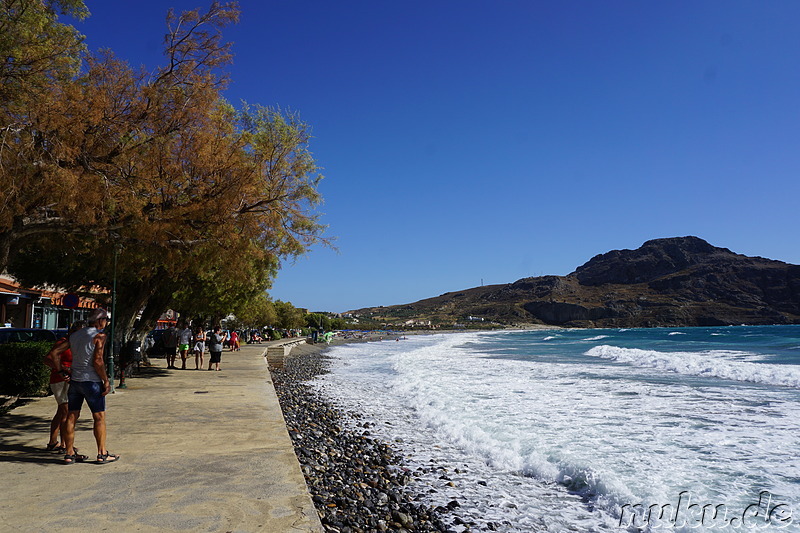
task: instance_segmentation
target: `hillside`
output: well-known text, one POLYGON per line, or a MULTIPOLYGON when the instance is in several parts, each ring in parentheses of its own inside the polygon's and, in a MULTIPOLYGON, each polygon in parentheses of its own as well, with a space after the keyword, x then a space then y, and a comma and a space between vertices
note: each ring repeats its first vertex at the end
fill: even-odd
POLYGON ((615 250, 596 256, 567 276, 547 276, 524 278, 509 284, 478 287, 444 294, 409 304, 354 310, 351 314, 397 325, 409 320, 430 321, 435 325, 475 323, 524 324, 544 324, 573 327, 615 327, 704 326, 738 324, 775 324, 800 323, 800 266, 763 258, 740 255, 724 248, 715 247, 700 238, 692 236, 651 240, 635 250, 615 250))

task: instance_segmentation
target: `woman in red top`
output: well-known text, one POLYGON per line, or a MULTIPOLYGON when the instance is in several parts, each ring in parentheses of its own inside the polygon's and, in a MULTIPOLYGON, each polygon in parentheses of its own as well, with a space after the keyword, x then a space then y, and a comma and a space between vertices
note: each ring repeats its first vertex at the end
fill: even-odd
POLYGON ((230 343, 231 351, 238 351, 240 350, 240 346, 238 334, 235 330, 231 330, 230 337, 230 343))
MULTIPOLYGON (((57 410, 51 422, 50 429, 50 438, 46 448, 49 451, 55 451, 63 453, 65 449, 63 442, 59 443, 59 435, 63 435, 61 428, 66 421, 68 413, 68 400, 69 372, 72 362, 72 354, 70 348, 60 354, 62 371, 57 373, 51 365, 50 387, 58 405, 57 410)), ((68 341, 68 337, 74 332, 86 326, 86 321, 77 321, 70 327, 67 337, 58 340, 56 344, 57 345, 68 341)), ((46 365, 50 361, 45 358, 46 365)))

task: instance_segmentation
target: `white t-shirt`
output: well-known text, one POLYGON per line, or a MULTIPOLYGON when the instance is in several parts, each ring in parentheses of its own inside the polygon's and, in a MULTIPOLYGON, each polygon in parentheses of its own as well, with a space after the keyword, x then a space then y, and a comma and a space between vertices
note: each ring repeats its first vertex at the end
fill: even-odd
POLYGON ((69 338, 70 348, 73 358, 71 370, 71 379, 77 382, 98 382, 102 381, 94 367, 94 339, 100 332, 95 326, 88 326, 73 333, 69 338))
POLYGON ((191 343, 192 336, 192 332, 191 328, 182 329, 179 333, 180 344, 185 344, 187 345, 191 343))

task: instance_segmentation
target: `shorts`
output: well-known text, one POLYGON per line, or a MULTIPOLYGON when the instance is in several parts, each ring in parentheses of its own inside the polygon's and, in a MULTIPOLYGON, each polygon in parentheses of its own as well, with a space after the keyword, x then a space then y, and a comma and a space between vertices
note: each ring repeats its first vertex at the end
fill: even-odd
POLYGON ((177 351, 177 346, 174 346, 170 347, 164 347, 165 355, 176 355, 177 351))
POLYGON ((179 350, 182 351, 188 351, 189 349, 189 344, 180 344, 179 346, 179 350))
POLYGON ((210 354, 210 363, 220 363, 221 361, 221 356, 222 352, 218 351, 211 351, 210 354))
POLYGON ((54 383, 49 384, 52 391, 55 399, 59 405, 63 404, 68 403, 68 396, 69 382, 65 381, 54 383))
POLYGON ((85 400, 92 413, 102 412, 106 410, 105 402, 105 398, 102 394, 104 390, 102 382, 94 382, 88 381, 84 382, 74 381, 70 381, 68 396, 69 411, 80 411, 84 400, 85 400))

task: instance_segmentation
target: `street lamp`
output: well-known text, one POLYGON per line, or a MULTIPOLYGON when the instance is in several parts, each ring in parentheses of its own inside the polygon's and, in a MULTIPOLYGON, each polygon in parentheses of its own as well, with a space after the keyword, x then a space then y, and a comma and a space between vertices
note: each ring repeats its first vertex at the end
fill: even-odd
MULTIPOLYGON (((110 333, 111 339, 111 355, 109 363, 109 378, 111 390, 111 394, 115 392, 114 380, 115 374, 115 359, 117 355, 117 345, 115 341, 116 302, 117 294, 116 290, 117 282, 117 273, 118 255, 122 245, 116 244, 114 247, 114 267, 112 291, 111 331, 110 333)), ((121 383, 120 387, 125 388, 121 383)))

